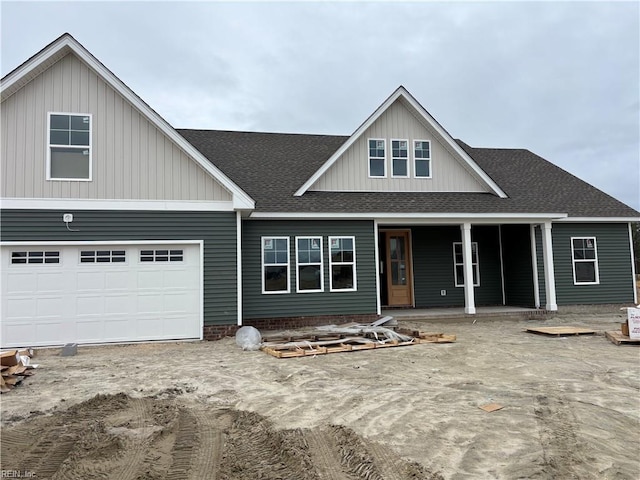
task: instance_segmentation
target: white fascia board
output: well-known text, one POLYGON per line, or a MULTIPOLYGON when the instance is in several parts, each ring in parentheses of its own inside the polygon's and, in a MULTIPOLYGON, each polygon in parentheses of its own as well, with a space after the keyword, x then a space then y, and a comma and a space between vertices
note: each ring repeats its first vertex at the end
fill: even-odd
POLYGON ((188 142, 167 122, 77 41, 72 36, 65 34, 57 41, 47 47, 17 69, 3 81, 1 87, 2 91, 10 87, 24 76, 28 75, 44 62, 65 48, 69 49, 92 69, 112 87, 144 115, 159 129, 176 144, 202 168, 232 193, 234 200, 234 206, 239 209, 254 209, 255 201, 220 170, 210 162, 194 147, 188 142))
POLYGON ((539 223, 558 220, 566 217, 567 213, 481 213, 477 214, 469 213, 403 213, 399 214, 386 212, 350 213, 315 212, 311 213, 289 212, 252 212, 249 219, 264 220, 280 220, 284 219, 295 220, 325 220, 329 219, 342 220, 350 219, 377 220, 379 224, 400 224, 408 222, 416 223, 420 222, 429 223, 460 223, 466 221, 477 223, 516 223, 520 222, 533 223, 539 223))
POLYGON ((161 211, 214 211, 227 212, 234 211, 234 204, 229 201, 185 201, 177 200, 173 201, 155 200, 129 200, 107 199, 68 199, 46 198, 1 198, 0 203, 0 208, 8 210, 82 210, 113 210, 142 211, 146 210, 161 211))
POLYGON ((493 192, 501 198, 507 198, 506 194, 476 163, 455 141, 426 110, 409 93, 404 87, 400 86, 349 138, 294 194, 296 196, 301 196, 343 155, 350 146, 354 144, 365 131, 399 98, 404 98, 422 117, 449 145, 468 165, 493 192))
POLYGON ((568 217, 556 221, 566 222, 583 223, 600 223, 625 222, 623 223, 632 222, 640 222, 640 217, 568 217))
POLYGON ((200 245, 200 249, 202 250, 203 240, 178 240, 172 239, 170 240, 125 240, 113 241, 109 240, 105 241, 30 241, 1 241, 0 246, 63 246, 86 245, 168 245, 195 244, 200 245))

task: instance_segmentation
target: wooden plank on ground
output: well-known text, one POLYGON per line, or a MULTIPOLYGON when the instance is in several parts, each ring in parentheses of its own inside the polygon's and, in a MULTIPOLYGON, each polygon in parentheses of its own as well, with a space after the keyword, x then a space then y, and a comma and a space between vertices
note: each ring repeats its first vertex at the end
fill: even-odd
POLYGON ((582 335, 591 335, 596 334, 596 331, 591 329, 579 327, 569 326, 560 326, 556 327, 531 327, 526 329, 527 332, 552 336, 582 335))
POLYGON ((618 345, 624 344, 625 345, 640 345, 640 339, 632 339, 628 336, 624 335, 619 331, 606 331, 605 334, 608 339, 615 344, 618 345))

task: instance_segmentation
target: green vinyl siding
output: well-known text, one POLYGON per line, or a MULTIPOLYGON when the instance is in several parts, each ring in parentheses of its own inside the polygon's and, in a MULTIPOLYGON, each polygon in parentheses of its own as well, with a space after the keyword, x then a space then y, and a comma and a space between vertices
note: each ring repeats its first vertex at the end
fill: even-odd
POLYGON ((503 253, 505 300, 506 305, 531 307, 535 305, 532 259, 530 229, 530 225, 502 225, 501 230, 503 253))
POLYGON ((582 304, 623 303, 633 302, 633 286, 628 223, 597 223, 592 224, 562 223, 554 223, 552 228, 557 304, 562 305, 582 304), (574 285, 572 260, 571 237, 595 237, 596 241, 599 275, 599 284, 593 285, 574 285))
POLYGON ((328 315, 375 314, 377 310, 375 276, 375 251, 374 224, 370 221, 284 221, 250 220, 243 222, 242 228, 243 284, 243 317, 247 319, 328 315), (288 237, 290 244, 289 282, 290 293, 262 294, 261 237, 288 237), (355 236, 357 291, 330 292, 328 248, 328 236, 355 236), (296 293, 296 236, 314 237, 322 237, 324 292, 296 293))
POLYGON ((129 241, 152 240, 204 240, 204 325, 237 324, 236 214, 232 212, 177 212, 155 211, 95 211, 49 210, 45 211, 25 210, 2 210, 0 224, 2 241, 129 241), (62 219, 63 213, 73 213, 74 220, 70 227, 79 231, 68 231, 62 219))
MULTIPOLYGON (((460 226, 422 226, 412 228, 412 244, 415 300, 416 308, 437 307, 464 306, 464 287, 455 287, 453 249, 453 243, 462 241, 460 226), (441 295, 441 290, 446 290, 446 295, 441 295)), ((472 226, 472 241, 478 243, 478 255, 480 275, 480 286, 474 289, 476 305, 496 305, 502 303, 502 298, 498 228, 494 226, 472 226)))

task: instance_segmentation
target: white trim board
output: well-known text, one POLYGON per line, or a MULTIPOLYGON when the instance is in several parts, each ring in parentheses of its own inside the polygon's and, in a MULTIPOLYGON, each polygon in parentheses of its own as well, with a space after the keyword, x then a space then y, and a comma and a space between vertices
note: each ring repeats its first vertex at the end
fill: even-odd
POLYGON ((302 196, 365 132, 397 99, 401 98, 409 104, 416 112, 443 140, 462 160, 494 194, 501 198, 507 198, 506 194, 455 141, 449 134, 404 87, 400 85, 375 111, 323 165, 295 192, 294 196, 302 196))
POLYGON ((188 142, 167 122, 138 96, 73 37, 66 33, 61 36, 7 75, 0 84, 0 93, 3 101, 18 90, 21 86, 21 80, 26 79, 25 83, 40 73, 42 66, 51 65, 68 53, 74 54, 145 116, 154 125, 177 145, 202 168, 232 193, 234 208, 241 209, 252 209, 256 206, 254 200, 188 142))
POLYGON ((381 224, 400 224, 410 222, 424 222, 456 224, 471 220, 475 223, 543 223, 550 220, 557 220, 566 217, 566 213, 479 213, 475 214, 469 213, 400 213, 378 212, 356 213, 316 212, 254 212, 250 214, 249 219, 261 220, 276 219, 295 219, 316 220, 337 219, 356 219, 377 220, 381 224))
POLYGON ((0 208, 10 210, 117 210, 140 211, 149 210, 176 211, 214 211, 227 212, 234 211, 234 204, 229 201, 149 200, 107 199, 68 199, 46 198, 1 198, 0 203, 0 208))

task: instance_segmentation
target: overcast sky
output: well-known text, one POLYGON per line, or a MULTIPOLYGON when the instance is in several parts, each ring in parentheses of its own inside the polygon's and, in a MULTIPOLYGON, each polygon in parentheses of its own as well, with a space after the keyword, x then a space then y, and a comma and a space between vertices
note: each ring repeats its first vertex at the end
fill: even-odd
POLYGON ((11 2, 1 1, 1 68, 3 76, 63 33, 69 32, 174 127, 299 133, 350 134, 400 85, 404 85, 452 136, 478 147, 527 148, 640 211, 640 14, 638 2, 554 2, 532 3, 501 2, 445 3, 423 2, 261 2, 253 3, 187 2, 11 2))

